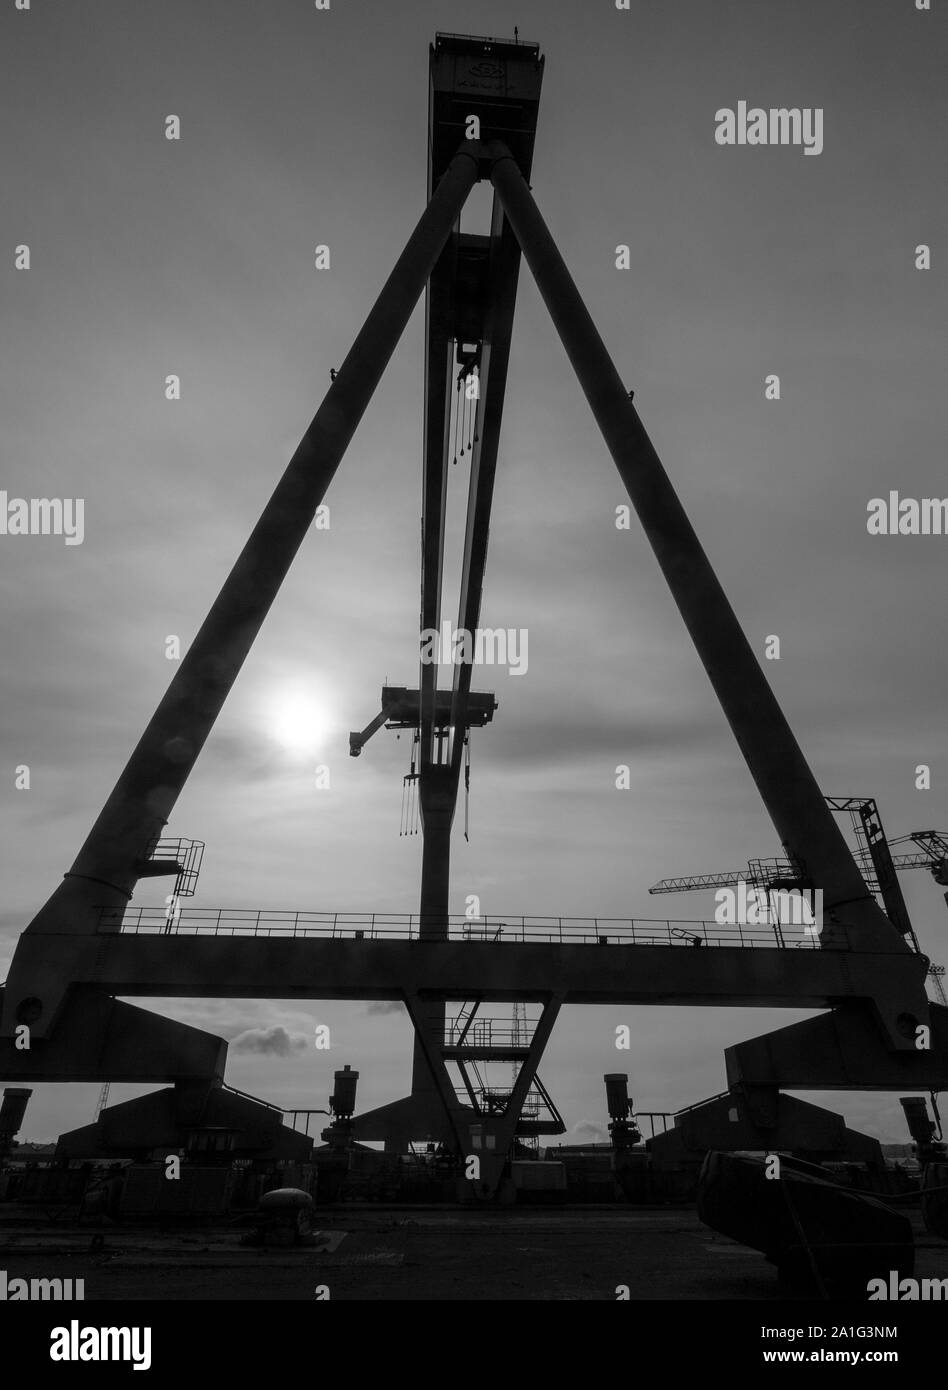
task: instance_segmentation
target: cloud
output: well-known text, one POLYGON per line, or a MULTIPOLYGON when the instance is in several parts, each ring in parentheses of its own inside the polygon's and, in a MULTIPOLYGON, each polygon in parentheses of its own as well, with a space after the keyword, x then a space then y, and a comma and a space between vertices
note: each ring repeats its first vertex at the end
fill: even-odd
POLYGON ((602 1125, 594 1122, 582 1121, 573 1126, 570 1135, 581 1143, 585 1142, 602 1143, 610 1141, 607 1129, 602 1125))
POLYGON ((303 1034, 290 1034, 283 1026, 274 1026, 269 1028, 256 1028, 248 1029, 240 1033, 230 1041, 230 1048, 235 1052, 285 1057, 307 1050, 310 1040, 303 1034))
POLYGON ((369 1015, 389 1015, 404 1012, 404 1004, 400 1001, 386 1001, 372 1001, 367 1004, 365 1012, 369 1015))
POLYGON ((658 712, 648 722, 619 712, 604 713, 593 720, 554 712, 536 717, 527 725, 498 724, 497 730, 491 730, 490 758, 507 766, 538 765, 544 768, 594 757, 603 757, 611 761, 631 756, 667 755, 688 749, 691 759, 696 750, 714 751, 727 731, 709 696, 707 715, 694 715, 684 712, 677 719, 658 712))

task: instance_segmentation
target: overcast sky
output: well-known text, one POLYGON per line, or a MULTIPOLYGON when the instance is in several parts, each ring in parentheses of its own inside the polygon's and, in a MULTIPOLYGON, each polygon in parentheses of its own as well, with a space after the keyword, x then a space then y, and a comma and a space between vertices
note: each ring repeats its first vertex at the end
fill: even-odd
MULTIPOLYGON (((304 0, 36 0, 27 14, 5 4, 0 24, 3 186, 0 486, 11 496, 85 498, 85 540, 0 536, 4 658, 0 667, 2 958, 68 866, 172 674, 165 636, 190 641, 419 215, 425 194, 428 43, 438 29, 540 41, 547 59, 532 180, 535 195, 756 650, 779 634, 782 658, 766 669, 826 793, 877 796, 889 835, 948 825, 944 615, 946 537, 869 537, 865 506, 874 495, 944 495, 946 5, 919 14, 912 0, 634 0, 628 13, 606 0, 408 3, 335 0, 327 13, 304 0), (739 103, 823 108, 823 151, 718 146, 714 112, 739 103), (30 244, 30 272, 13 269, 13 247, 30 244), (331 246, 332 270, 314 270, 315 244, 331 246), (916 764, 932 765, 932 790, 915 790, 916 764), (932 244, 932 270, 915 270, 917 244, 932 244), (31 766, 31 790, 14 790, 14 766, 31 766), (181 117, 181 141, 164 139, 166 115, 181 117), (781 400, 764 400, 768 373, 780 374, 781 400), (164 399, 169 373, 181 376, 181 401, 164 399), (632 269, 615 269, 617 244, 630 245, 632 269)), ((497 482, 483 623, 529 630, 529 673, 479 672, 474 683, 499 697, 494 725, 474 736, 470 844, 456 822, 452 909, 476 892, 486 913, 711 916, 710 897, 650 898, 646 888, 661 876, 728 868, 780 848, 639 526, 617 531, 618 478, 526 268, 521 279, 497 482), (631 789, 614 789, 618 763, 631 766, 631 789)), ((379 733, 358 761, 347 758, 347 733, 376 714, 381 682, 415 683, 424 329, 419 307, 328 495, 332 529, 311 532, 168 828, 208 843, 196 905, 416 911, 421 840, 397 835, 407 740, 379 733), (280 739, 285 703, 303 694, 323 731, 307 750, 280 739), (330 765, 332 790, 315 790, 315 763, 330 765)), ((606 1124, 602 1073, 625 1069, 638 1107, 670 1111, 724 1089, 724 1047, 804 1016, 796 1011, 595 1008, 562 1014, 540 1072, 578 1138, 606 1124), (632 1052, 614 1051, 615 1024, 633 1025, 632 1052)), ((231 1049, 227 1080, 286 1106, 324 1106, 336 1065, 361 1070, 360 1109, 399 1097, 410 1081, 410 1032, 405 1018, 359 1005, 150 1000, 149 1006, 232 1038, 253 1029, 286 1028, 289 1056, 231 1049), (333 1026, 331 1053, 307 1046, 314 1020, 333 1026)), ((91 1119, 98 1086, 37 1087, 24 1136, 40 1140, 91 1119)), ((902 878, 923 949, 947 961, 942 892, 921 872, 902 878)), ((825 1097, 857 1127, 887 1139, 906 1139, 896 1096, 825 1097)), ((135 904, 159 903, 167 885, 142 884, 135 904)), ((483 197, 461 225, 482 229, 483 197)), ((459 465, 451 487, 463 502, 467 478, 459 465)))

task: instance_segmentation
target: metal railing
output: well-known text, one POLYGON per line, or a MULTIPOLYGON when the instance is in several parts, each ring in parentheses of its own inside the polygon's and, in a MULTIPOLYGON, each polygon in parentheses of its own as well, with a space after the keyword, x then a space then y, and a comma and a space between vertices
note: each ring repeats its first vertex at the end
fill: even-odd
POLYGON ((734 1094, 731 1090, 725 1090, 714 1095, 700 1100, 681 1108, 675 1115, 683 1115, 712 1104, 734 1094))
MULTIPOLYGON (((479 1116, 486 1117, 503 1113, 512 1093, 512 1087, 491 1087, 480 1081, 473 1089, 479 1116)), ((540 1118, 541 1114, 549 1111, 542 1094, 532 1082, 521 1107, 520 1118, 536 1120, 540 1118)), ((456 1098, 462 1106, 470 1108, 472 1103, 470 1094, 462 1087, 455 1087, 456 1098)))
MULTIPOLYGON (((167 908, 101 908, 97 930, 107 933, 332 939, 336 940, 413 941, 447 939, 453 942, 582 945, 653 945, 694 947, 822 948, 815 928, 779 923, 764 925, 724 925, 703 920, 556 917, 486 916, 473 921, 463 916, 427 919, 416 914, 296 911, 275 909, 197 908, 176 903, 167 908)), ((849 949, 845 929, 835 923, 832 928, 832 949, 849 949)))
POLYGON ((282 1108, 270 1102, 241 1090, 227 1083, 222 1083, 221 1090, 237 1097, 251 1101, 255 1104, 264 1106, 268 1109, 278 1114, 284 1114, 282 1108))
POLYGON ((648 1120, 649 1124, 649 1138, 655 1138, 659 1122, 661 1126, 661 1134, 675 1127, 675 1112, 656 1112, 635 1110, 631 1115, 644 1138, 644 1127, 638 1122, 648 1120))
POLYGON ((515 1024, 510 1018, 488 1016, 476 1018, 470 1025, 464 1015, 446 1019, 446 1034, 445 1045, 452 1047, 463 1046, 472 1049, 488 1047, 507 1048, 516 1047, 528 1050, 536 1025, 535 1019, 524 1025, 515 1024))
POLYGON ((331 1117, 329 1110, 296 1108, 282 1111, 283 1123, 297 1132, 310 1137, 310 1125, 316 1115, 327 1117, 323 1123, 328 1123, 331 1117), (302 1130, 299 1123, 302 1116, 305 1120, 305 1125, 302 1130))
POLYGON ((153 864, 165 863, 178 868, 174 891, 175 897, 184 897, 193 896, 199 876, 205 847, 205 841, 179 838, 156 838, 151 842, 146 855, 147 860, 153 864))

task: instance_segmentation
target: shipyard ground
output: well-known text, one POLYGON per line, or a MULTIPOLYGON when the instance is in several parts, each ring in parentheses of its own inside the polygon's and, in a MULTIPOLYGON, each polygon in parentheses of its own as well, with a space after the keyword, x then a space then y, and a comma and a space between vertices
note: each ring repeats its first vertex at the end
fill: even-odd
MULTIPOLYGON (((38 1209, 0 1208, 0 1266, 9 1278, 84 1278, 86 1300, 314 1300, 318 1286, 327 1286, 332 1300, 561 1300, 615 1300, 618 1285, 628 1285, 631 1300, 785 1300, 773 1268, 758 1254, 708 1230, 688 1208, 575 1207, 489 1211, 437 1207, 393 1208, 348 1205, 321 1209, 315 1223, 324 1236, 314 1248, 264 1250, 239 1244, 243 1226, 232 1223, 159 1230, 152 1226, 77 1227, 38 1209)), ((948 1278, 948 1243, 928 1234, 913 1214, 917 1248, 916 1278, 948 1278)))

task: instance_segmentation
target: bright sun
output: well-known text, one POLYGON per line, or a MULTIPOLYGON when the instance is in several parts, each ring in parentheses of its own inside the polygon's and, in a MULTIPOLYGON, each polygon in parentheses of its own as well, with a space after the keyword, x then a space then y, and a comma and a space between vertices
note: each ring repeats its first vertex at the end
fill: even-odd
POLYGON ((332 719, 325 705, 318 697, 301 690, 284 690, 270 701, 268 722, 270 733, 287 751, 298 754, 307 754, 317 751, 324 742, 332 727, 332 719))

